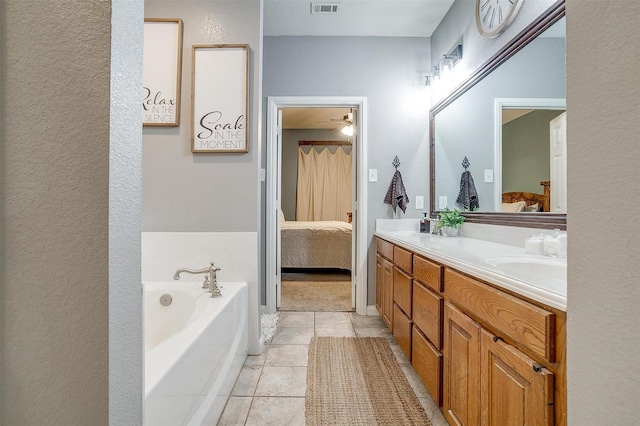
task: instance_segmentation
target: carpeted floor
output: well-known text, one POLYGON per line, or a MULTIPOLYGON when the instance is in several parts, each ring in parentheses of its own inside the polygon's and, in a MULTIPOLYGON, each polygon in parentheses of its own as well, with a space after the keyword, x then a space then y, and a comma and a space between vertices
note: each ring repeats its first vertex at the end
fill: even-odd
POLYGON ((306 425, 417 425, 430 426, 431 424, 384 337, 313 337, 308 350, 307 385, 305 403, 306 425))
POLYGON ((284 269, 281 276, 281 311, 305 311, 309 312, 336 311, 352 311, 351 302, 351 275, 349 271, 320 269, 284 269))

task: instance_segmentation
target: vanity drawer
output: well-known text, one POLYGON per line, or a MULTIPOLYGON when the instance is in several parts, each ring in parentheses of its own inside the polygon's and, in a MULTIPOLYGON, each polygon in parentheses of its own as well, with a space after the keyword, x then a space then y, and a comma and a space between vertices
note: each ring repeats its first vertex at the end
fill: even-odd
POLYGON ((443 292, 442 279, 442 266, 428 260, 417 255, 413 255, 413 272, 414 278, 437 292, 443 292))
POLYGON ((400 308, 397 304, 394 304, 393 325, 393 335, 404 354, 409 361, 411 361, 411 348, 412 344, 411 340, 412 336, 412 321, 400 308))
POLYGON ((393 299, 405 313, 410 317, 412 316, 412 285, 413 281, 412 277, 406 274, 397 267, 394 267, 394 274, 393 299))
POLYGON ((441 352, 431 344, 427 338, 415 327, 413 327, 412 334, 412 353, 411 364, 438 406, 442 406, 442 366, 443 357, 441 352))
POLYGON ((402 248, 394 245, 393 254, 393 260, 395 265, 404 271, 410 274, 412 273, 413 265, 412 261, 413 253, 402 248))
POLYGON ((377 252, 382 256, 388 259, 393 261, 393 251, 394 245, 391 243, 387 241, 377 238, 377 252))
POLYGON ((413 282, 413 309, 412 318, 415 324, 420 330, 438 349, 442 349, 442 332, 443 298, 432 291, 417 281, 413 282))
POLYGON ((451 302, 469 313, 495 332, 499 337, 503 336, 508 337, 551 362, 555 362, 555 314, 448 268, 444 271, 445 295, 451 302))

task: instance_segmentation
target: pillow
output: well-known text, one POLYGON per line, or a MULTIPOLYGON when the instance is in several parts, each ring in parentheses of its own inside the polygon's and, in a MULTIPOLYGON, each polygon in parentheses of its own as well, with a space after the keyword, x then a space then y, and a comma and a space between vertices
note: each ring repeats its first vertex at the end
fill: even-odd
POLYGON ((281 223, 286 221, 284 214, 281 209, 280 214, 280 219, 281 223))
POLYGON ((518 201, 520 202, 508 203, 502 203, 501 211, 504 212, 522 212, 526 206, 526 202, 524 201, 518 201))
POLYGON ((523 210, 525 212, 538 212, 539 210, 539 203, 537 203, 527 206, 525 206, 523 210))

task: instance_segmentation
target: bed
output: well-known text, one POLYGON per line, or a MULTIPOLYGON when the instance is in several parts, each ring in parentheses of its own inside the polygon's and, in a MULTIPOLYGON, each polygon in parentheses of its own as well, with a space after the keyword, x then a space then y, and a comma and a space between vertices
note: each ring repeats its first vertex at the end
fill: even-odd
POLYGON ((543 194, 539 194, 526 192, 507 192, 502 194, 502 212, 550 212, 550 181, 544 181, 539 183, 543 186, 543 194))
POLYGON ((281 268, 330 268, 351 270, 352 228, 351 223, 340 221, 281 221, 281 268))

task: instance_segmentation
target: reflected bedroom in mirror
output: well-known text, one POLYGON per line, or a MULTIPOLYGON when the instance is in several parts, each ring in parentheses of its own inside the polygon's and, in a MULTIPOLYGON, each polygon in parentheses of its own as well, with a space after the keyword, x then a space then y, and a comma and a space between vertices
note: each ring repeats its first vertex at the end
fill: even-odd
POLYGON ((567 157, 566 134, 565 22, 563 6, 541 18, 525 30, 447 97, 436 104, 431 110, 431 217, 446 207, 461 209, 468 221, 503 225, 566 229, 566 169, 567 157), (464 202, 462 187, 478 198, 475 203, 464 202))

